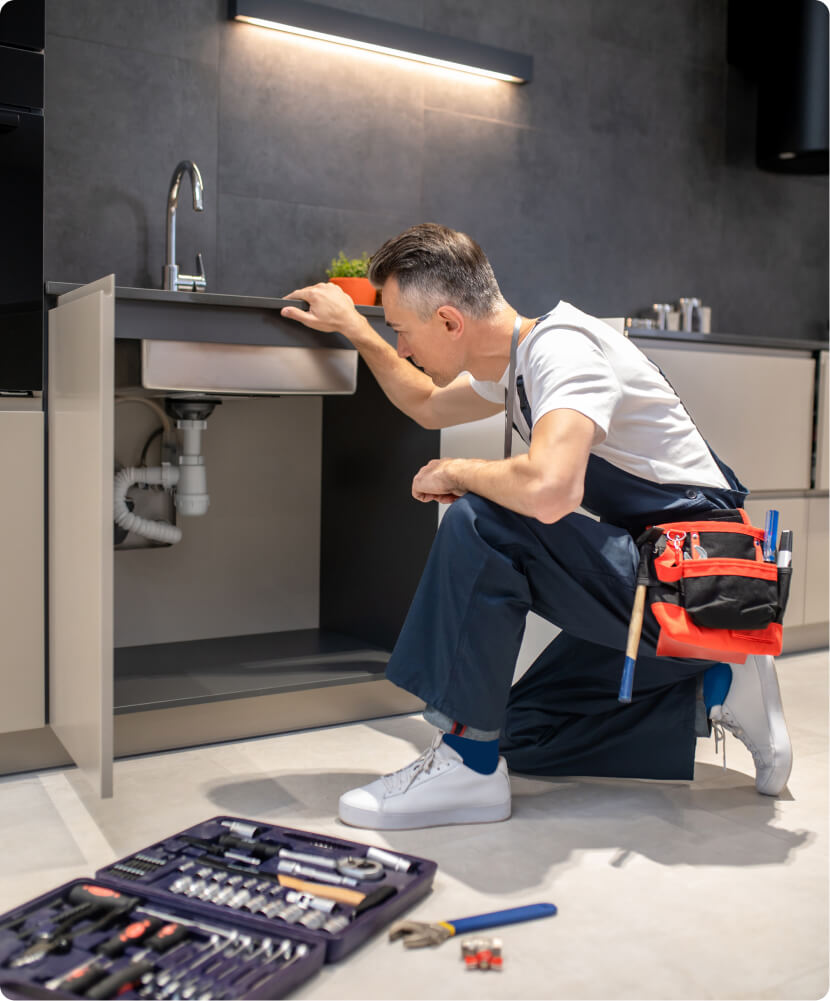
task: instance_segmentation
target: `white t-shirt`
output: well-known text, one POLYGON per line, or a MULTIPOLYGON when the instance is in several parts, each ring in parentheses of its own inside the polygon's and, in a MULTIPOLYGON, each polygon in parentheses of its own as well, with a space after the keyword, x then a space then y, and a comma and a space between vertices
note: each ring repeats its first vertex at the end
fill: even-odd
MULTIPOLYGON (((534 424, 549 411, 566 408, 578 411, 592 420, 597 428, 591 452, 622 470, 655 483, 695 485, 729 489, 728 484, 679 398, 654 364, 632 342, 609 325, 562 300, 518 345, 516 373, 521 376, 534 424)), ((508 374, 507 369, 498 383, 469 378, 477 394, 494 402, 504 403, 508 374)), ((517 392, 513 418, 520 435, 529 445, 531 430, 521 411, 521 401, 517 392)))

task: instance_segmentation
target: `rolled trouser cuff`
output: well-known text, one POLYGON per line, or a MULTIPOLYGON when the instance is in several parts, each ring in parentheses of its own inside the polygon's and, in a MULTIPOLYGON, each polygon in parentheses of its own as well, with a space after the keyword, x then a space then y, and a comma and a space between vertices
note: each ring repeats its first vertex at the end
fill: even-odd
POLYGON ((490 741, 498 739, 501 733, 500 729, 494 730, 484 730, 464 725, 460 722, 448 716, 433 706, 428 705, 423 714, 426 721, 437 728, 447 733, 454 733, 467 739, 482 741, 490 741))

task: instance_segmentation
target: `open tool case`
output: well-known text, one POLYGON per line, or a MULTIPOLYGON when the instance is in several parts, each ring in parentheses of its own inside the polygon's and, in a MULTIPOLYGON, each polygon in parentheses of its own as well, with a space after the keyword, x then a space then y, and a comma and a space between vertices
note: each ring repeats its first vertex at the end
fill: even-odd
POLYGON ((9 998, 97 998, 204 999, 281 998, 315 973, 326 962, 337 962, 430 891, 437 865, 427 859, 384 852, 361 843, 220 815, 162 840, 98 871, 94 879, 74 881, 0 916, 0 986, 9 998))

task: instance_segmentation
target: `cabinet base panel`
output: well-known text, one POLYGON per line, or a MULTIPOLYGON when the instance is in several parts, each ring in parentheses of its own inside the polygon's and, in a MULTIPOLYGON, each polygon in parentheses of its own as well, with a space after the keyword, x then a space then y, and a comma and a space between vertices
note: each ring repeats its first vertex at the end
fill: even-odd
MULTIPOLYGON (((114 740, 116 758, 223 742, 416 712, 423 708, 423 702, 383 678, 373 681, 185 706, 120 715, 115 717, 114 740)), ((36 729, 0 735, 0 776, 74 765, 49 727, 36 729)))
POLYGON ((785 628, 783 636, 783 655, 827 648, 830 637, 830 623, 815 623, 785 628))
POLYGON ((320 629, 307 629, 117 648, 114 653, 114 689, 116 718, 125 714, 263 696, 359 683, 381 679, 390 655, 388 651, 347 635, 320 629))

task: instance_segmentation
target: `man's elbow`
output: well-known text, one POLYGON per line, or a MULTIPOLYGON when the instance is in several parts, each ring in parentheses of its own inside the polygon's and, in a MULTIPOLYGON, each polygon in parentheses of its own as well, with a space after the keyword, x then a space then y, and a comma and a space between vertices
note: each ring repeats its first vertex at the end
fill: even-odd
POLYGON ((534 505, 534 518, 545 524, 552 524, 573 512, 579 507, 582 501, 584 492, 582 483, 564 483, 559 482, 541 484, 535 492, 534 505))

